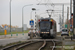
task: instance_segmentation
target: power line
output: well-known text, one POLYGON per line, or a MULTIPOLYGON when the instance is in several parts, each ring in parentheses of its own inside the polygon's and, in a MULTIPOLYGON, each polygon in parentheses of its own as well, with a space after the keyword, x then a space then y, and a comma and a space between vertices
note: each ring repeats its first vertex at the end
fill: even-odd
POLYGON ((40 1, 36 0, 36 1, 40 2, 39 3, 39 4, 43 1, 41 0, 40 1))
POLYGON ((53 5, 51 4, 58 5, 64 5, 62 4, 66 5, 70 5, 70 3, 42 3, 40 4, 36 4, 39 5, 53 5))

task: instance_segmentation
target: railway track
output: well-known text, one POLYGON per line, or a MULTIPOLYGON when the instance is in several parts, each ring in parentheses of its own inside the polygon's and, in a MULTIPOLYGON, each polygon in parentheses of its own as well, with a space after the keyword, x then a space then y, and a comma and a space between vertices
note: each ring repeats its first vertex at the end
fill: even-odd
POLYGON ((6 47, 0 50, 14 50, 21 45, 32 42, 30 41, 26 42, 16 44, 6 47))
POLYGON ((23 46, 17 48, 16 50, 36 50, 41 47, 44 42, 42 41, 37 41, 39 42, 35 42, 27 45, 27 44, 23 46))
MULTIPOLYGON (((43 40, 45 41, 31 41, 23 43, 13 45, 2 49, 3 50, 56 50, 55 46, 58 45, 58 41, 56 45, 56 42, 54 40, 50 41, 43 40)), ((61 49, 60 48, 60 50, 61 50, 61 49)))
POLYGON ((45 41, 41 48, 38 49, 41 50, 54 50, 55 48, 55 43, 52 39, 52 41, 46 41, 48 42, 45 41))

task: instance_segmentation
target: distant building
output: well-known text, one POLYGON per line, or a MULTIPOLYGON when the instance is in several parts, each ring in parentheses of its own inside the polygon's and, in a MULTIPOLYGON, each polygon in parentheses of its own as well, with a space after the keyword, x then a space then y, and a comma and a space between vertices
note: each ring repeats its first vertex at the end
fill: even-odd
POLYGON ((73 27, 73 19, 72 17, 69 21, 69 24, 71 19, 71 24, 73 27))
POLYGON ((67 19, 65 23, 66 24, 70 24, 69 25, 69 27, 71 23, 71 27, 73 28, 73 16, 72 18, 68 20, 68 23, 67 23, 67 19), (71 21, 72 22, 70 22, 70 21, 71 21))
POLYGON ((4 32, 4 27, 3 29, 0 25, 0 32, 4 32))
POLYGON ((27 24, 24 24, 23 26, 23 30, 27 30, 27 24))

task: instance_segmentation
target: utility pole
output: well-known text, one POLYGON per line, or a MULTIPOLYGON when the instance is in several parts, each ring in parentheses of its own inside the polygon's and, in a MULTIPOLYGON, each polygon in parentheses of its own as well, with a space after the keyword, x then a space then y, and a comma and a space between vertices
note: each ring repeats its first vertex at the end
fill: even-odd
POLYGON ((72 13, 72 0, 70 0, 70 30, 71 28, 72 23, 71 25, 72 19, 71 21, 72 17, 71 15, 72 13))
POLYGON ((64 3, 62 6, 62 28, 64 28, 64 3))
POLYGON ((11 28, 11 1, 13 0, 10 0, 10 4, 9 2, 10 6, 10 33, 12 37, 11 28))
POLYGON ((59 18, 60 28, 60 32, 61 30, 61 15, 59 13, 59 18))
POLYGON ((67 28, 69 31, 69 7, 67 7, 67 28))
POLYGON ((36 30, 36 10, 35 12, 35 32, 36 30))
POLYGON ((75 38, 75 0, 73 0, 73 38, 75 38))
POLYGON ((24 32, 23 28, 24 22, 24 9, 26 6, 30 6, 34 4, 30 4, 28 5, 24 5, 22 8, 22 32, 24 32))

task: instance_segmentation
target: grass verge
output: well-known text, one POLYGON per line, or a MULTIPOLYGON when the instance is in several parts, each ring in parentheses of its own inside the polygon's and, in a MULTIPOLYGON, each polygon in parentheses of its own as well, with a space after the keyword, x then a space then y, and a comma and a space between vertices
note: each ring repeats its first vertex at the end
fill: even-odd
MULTIPOLYGON (((29 30, 22 32, 13 32, 9 33, 11 32, 7 32, 7 35, 13 33, 11 34, 15 34, 18 33, 19 34, 24 33, 28 33, 29 30)), ((0 35, 5 35, 4 32, 0 32, 0 35)))
POLYGON ((75 45, 66 45, 64 48, 64 50, 75 50, 75 45))
POLYGON ((4 46, 1 45, 0 48, 1 49, 6 47, 9 46, 21 43, 25 42, 23 41, 19 41, 17 42, 11 43, 4 46))

